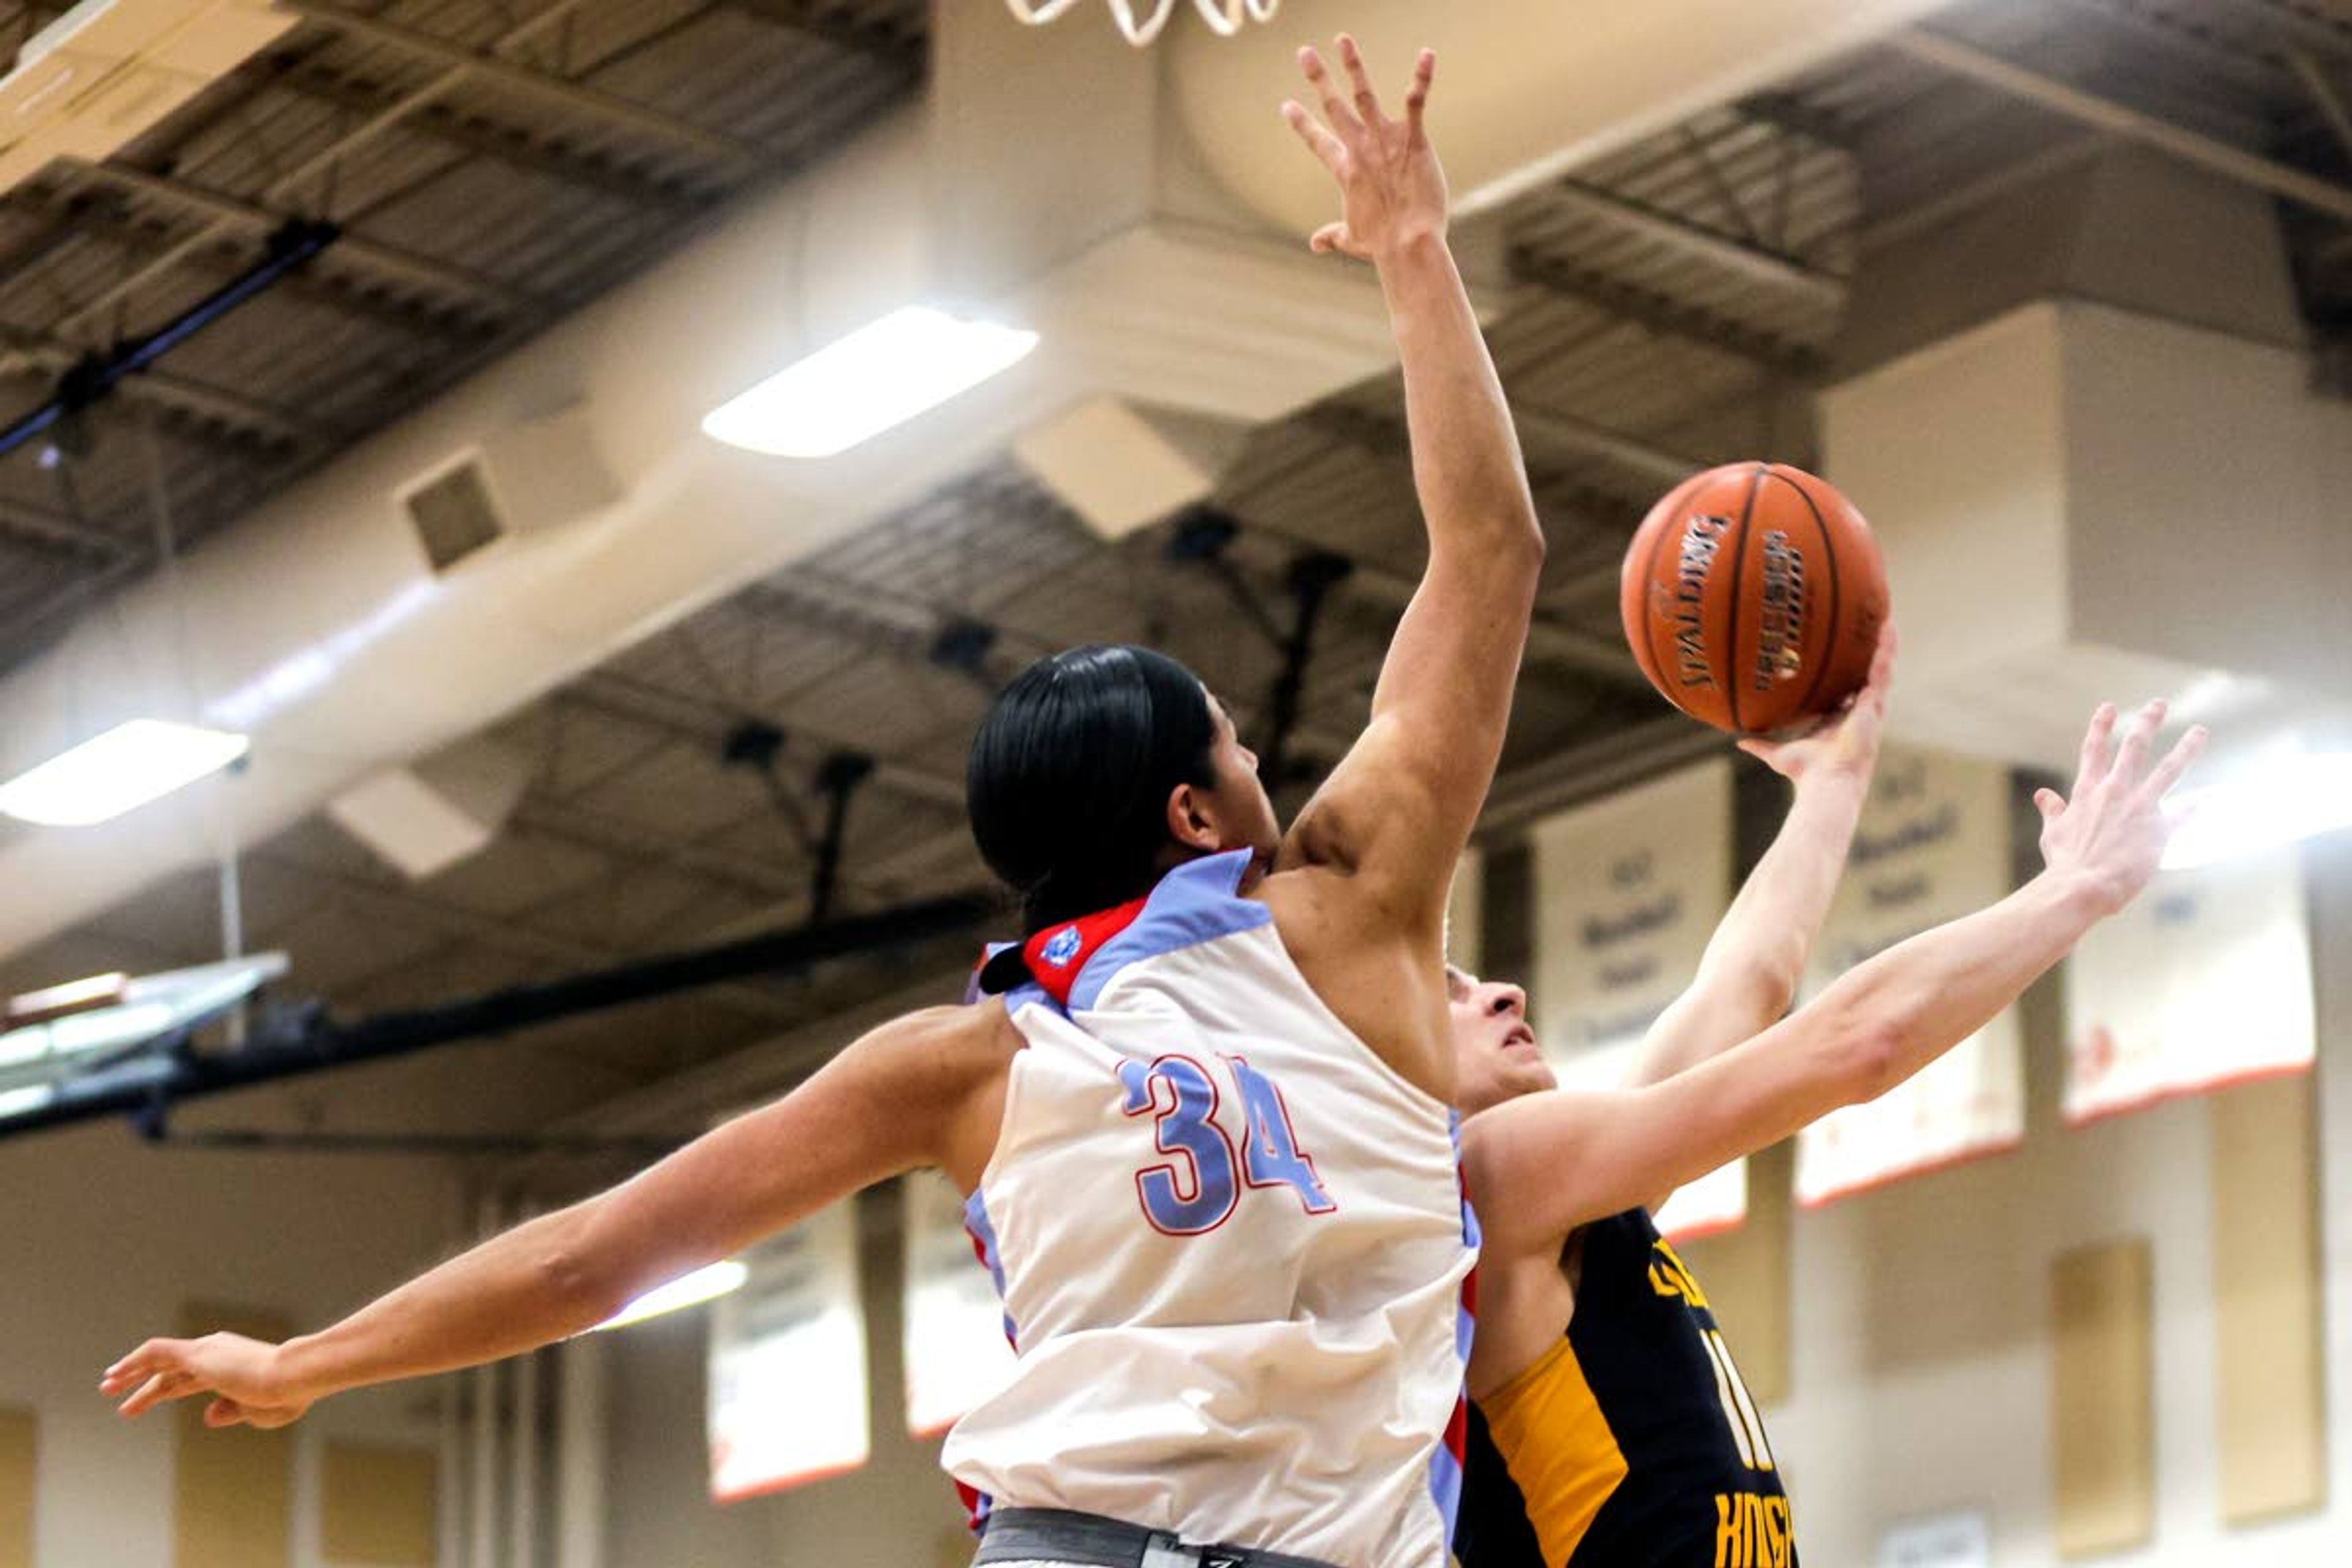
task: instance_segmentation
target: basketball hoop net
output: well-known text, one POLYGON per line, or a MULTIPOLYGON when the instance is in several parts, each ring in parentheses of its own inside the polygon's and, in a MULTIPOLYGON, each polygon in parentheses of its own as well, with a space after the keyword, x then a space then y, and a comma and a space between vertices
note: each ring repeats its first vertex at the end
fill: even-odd
MULTIPOLYGON (((1106 0, 1115 20, 1130 45, 1139 47, 1149 45, 1160 35, 1173 13, 1178 0, 1147 0, 1148 13, 1139 18, 1136 0, 1106 0)), ((1279 9, 1280 0, 1192 0, 1202 19, 1222 37, 1235 36, 1245 20, 1269 22, 1279 9)), ((1077 4, 1079 0, 1006 0, 1013 15, 1025 25, 1041 26, 1055 20, 1077 4)))

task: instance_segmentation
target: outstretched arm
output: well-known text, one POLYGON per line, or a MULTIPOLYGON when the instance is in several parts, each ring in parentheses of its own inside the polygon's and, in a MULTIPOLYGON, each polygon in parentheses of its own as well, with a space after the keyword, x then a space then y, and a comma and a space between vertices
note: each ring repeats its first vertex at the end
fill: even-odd
POLYGON ((1750 1037, 1780 1018, 1789 1009, 1842 874, 1876 761, 1895 647, 1892 625, 1883 631, 1867 683, 1845 711, 1800 739, 1783 742, 1745 741, 1740 746, 1791 782, 1792 804, 1777 837, 1741 889, 1711 938, 1692 984, 1661 1015, 1643 1040, 1627 1081, 1631 1089, 1660 1082, 1750 1037))
POLYGON ((955 1008, 914 1015, 866 1035, 782 1101, 730 1121, 610 1192, 509 1230, 401 1287, 327 1330, 275 1346, 223 1333, 194 1340, 151 1340, 107 1371, 100 1387, 131 1416, 166 1401, 209 1394, 208 1425, 278 1426, 299 1418, 317 1399, 365 1385, 454 1370, 534 1349, 596 1326, 645 1290, 729 1256, 869 1184, 925 1163, 969 1163, 956 1144, 972 1120, 965 1113, 989 1068, 986 1042, 974 1032, 983 1010, 955 1008))
POLYGON ((1353 40, 1341 38, 1340 54, 1354 90, 1349 100, 1312 50, 1301 51, 1302 68, 1319 95, 1322 122, 1296 102, 1285 105, 1286 117, 1341 185, 1344 217, 1314 235, 1313 247, 1369 259, 1377 269, 1400 350, 1416 486, 1430 539, 1428 566, 1394 637, 1374 693, 1369 728, 1294 826, 1284 858, 1336 868, 1356 883, 1356 905, 1379 931, 1425 936, 1433 960, 1448 880, 1493 779, 1527 635, 1544 546, 1502 389, 1446 240, 1446 185, 1422 121, 1435 61, 1423 51, 1400 121, 1384 114, 1353 40))
POLYGON ((1612 1093, 1530 1094, 1472 1119, 1465 1132, 1465 1163, 1471 1191, 1479 1194, 1489 1247, 1509 1254, 1544 1249, 1579 1225, 1633 1205, 1793 1133, 1833 1109, 1875 1098, 1983 1026, 2103 918, 2125 906, 2153 876, 2169 830, 2161 798, 2202 748, 2205 732, 2193 729, 2151 773, 2145 764, 2163 705, 2145 709, 2112 758, 2113 710, 2102 709, 2086 740, 2073 800, 2041 792, 2046 871, 1996 905, 1902 942, 1848 972, 1804 1008, 1747 1043, 1659 1084, 1612 1093))

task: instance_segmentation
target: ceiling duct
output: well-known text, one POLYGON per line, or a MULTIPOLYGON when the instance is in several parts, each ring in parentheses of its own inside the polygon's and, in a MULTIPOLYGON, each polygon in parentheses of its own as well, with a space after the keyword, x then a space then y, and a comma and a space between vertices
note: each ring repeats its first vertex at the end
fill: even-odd
POLYGON ((1905 737, 1966 752, 2065 769, 2096 701, 2172 698, 2178 719, 2204 721, 2235 740, 2352 701, 2352 624, 2338 602, 2352 568, 2341 499, 2352 472, 2352 410, 2315 393, 2277 216, 2267 195, 2145 153, 2121 150, 2001 193, 1865 253, 1839 356, 1849 374, 1822 395, 1825 470, 1869 516, 1885 551, 1904 643, 1904 696, 1889 722, 1905 737))
POLYGON ((59 157, 95 162, 109 157, 299 23, 299 16, 274 9, 268 0, 85 0, 26 41, 8 76, 0 79, 0 192, 15 188, 59 157))
POLYGON ((1397 72, 1423 31, 1449 53, 1436 117, 1450 165, 1486 192, 1633 135, 1918 16, 1921 0, 1757 0, 1736 13, 1692 3, 1625 8, 1564 26, 1558 5, 1529 0, 1458 7, 1299 0, 1273 25, 1214 46, 1180 28, 1151 51, 1129 50, 1108 27, 1022 28, 1001 5, 937 6, 928 100, 734 216, 676 255, 264 504, 182 563, 176 603, 160 580, 135 587, 0 684, 0 778, 136 714, 201 719, 252 736, 250 765, 97 828, 24 832, 0 843, 0 955, 60 932, 168 873, 274 834, 387 769, 446 747, 675 620, 1002 453, 1025 432, 1096 399, 1236 424, 1268 420, 1383 369, 1391 353, 1379 289, 1365 269, 1306 254, 1302 235, 1330 208, 1328 184, 1276 119, 1295 43, 1345 18, 1397 72), (982 389, 824 462, 782 462, 727 448, 700 434, 703 416, 799 357, 908 303, 925 300, 1014 321, 1043 334, 1037 353, 982 389))

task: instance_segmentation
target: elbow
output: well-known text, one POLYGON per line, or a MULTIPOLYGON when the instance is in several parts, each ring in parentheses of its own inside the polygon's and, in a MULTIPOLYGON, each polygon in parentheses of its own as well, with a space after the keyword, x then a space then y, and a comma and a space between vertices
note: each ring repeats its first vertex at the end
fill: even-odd
POLYGON ((1896 1021, 1859 1018, 1840 1033, 1838 1074, 1845 1104, 1857 1104, 1878 1099, 1903 1080, 1904 1031, 1896 1021))
POLYGON ((1804 954, 1794 951, 1760 955, 1732 979, 1739 1016, 1748 1024, 1751 1033, 1762 1030, 1790 1014, 1801 981, 1804 954))
POLYGON ((1531 502, 1519 509, 1513 534, 1514 542, 1524 553, 1525 563, 1530 571, 1540 571, 1548 553, 1548 542, 1538 517, 1531 502))
POLYGON ((629 1286, 596 1242, 593 1212, 584 1206, 559 1215, 530 1260, 534 1285, 545 1300, 561 1303, 565 1317, 593 1327, 617 1313, 628 1300, 629 1286))

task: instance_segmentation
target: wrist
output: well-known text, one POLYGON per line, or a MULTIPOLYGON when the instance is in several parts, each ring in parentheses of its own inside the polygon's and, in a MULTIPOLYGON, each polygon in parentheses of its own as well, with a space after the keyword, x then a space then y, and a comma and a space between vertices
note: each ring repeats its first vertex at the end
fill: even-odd
POLYGON ((271 1348, 269 1375, 278 1395, 287 1403, 310 1404, 338 1391, 321 1373, 322 1349, 316 1336, 298 1336, 271 1348))
POLYGON ((1453 259, 1447 239, 1445 221, 1441 217, 1431 225, 1405 225, 1371 252, 1374 266, 1384 275, 1428 265, 1441 265, 1451 270, 1453 259))
POLYGON ((2084 931, 2122 909, 2129 900, 2130 892, 2115 879, 2080 867, 2048 868, 2033 880, 2053 901, 2078 921, 2084 931))

